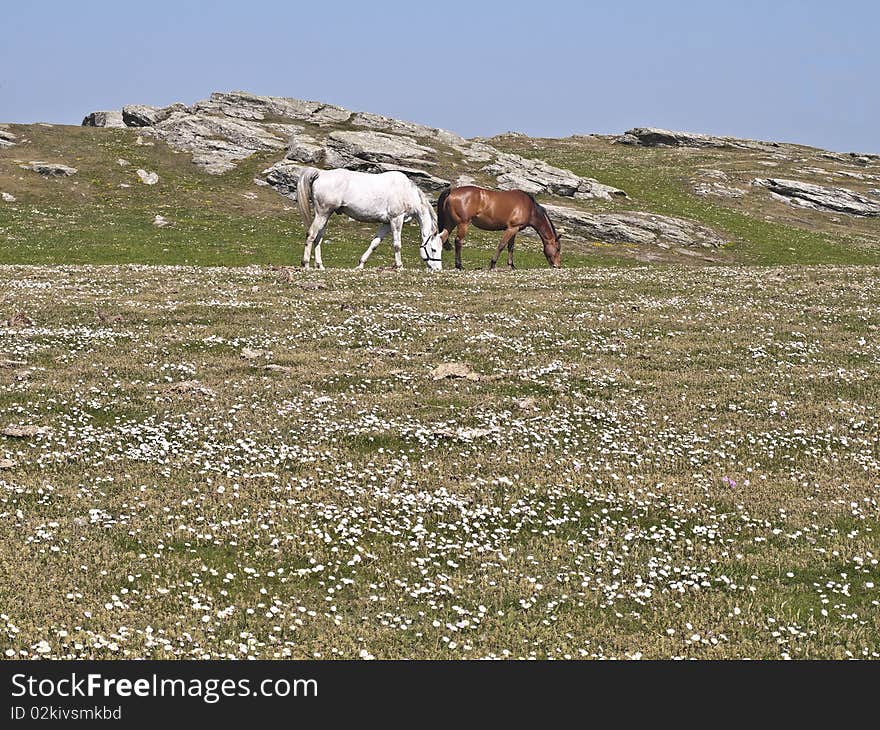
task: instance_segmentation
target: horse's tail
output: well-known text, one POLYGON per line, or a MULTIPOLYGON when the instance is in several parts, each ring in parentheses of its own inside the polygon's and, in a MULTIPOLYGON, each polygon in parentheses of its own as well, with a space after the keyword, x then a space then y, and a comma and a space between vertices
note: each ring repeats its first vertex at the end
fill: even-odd
POLYGON ((297 183, 297 203, 307 229, 310 227, 314 219, 314 215, 312 207, 312 185, 320 172, 317 168, 307 167, 302 170, 297 183))

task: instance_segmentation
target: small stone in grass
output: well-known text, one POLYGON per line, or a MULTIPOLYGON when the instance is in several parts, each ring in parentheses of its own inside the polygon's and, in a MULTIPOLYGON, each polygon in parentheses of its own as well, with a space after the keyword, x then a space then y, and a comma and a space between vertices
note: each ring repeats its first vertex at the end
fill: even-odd
POLYGON ((51 432, 50 428, 30 425, 9 424, 2 430, 2 435, 15 438, 28 438, 47 434, 51 432))

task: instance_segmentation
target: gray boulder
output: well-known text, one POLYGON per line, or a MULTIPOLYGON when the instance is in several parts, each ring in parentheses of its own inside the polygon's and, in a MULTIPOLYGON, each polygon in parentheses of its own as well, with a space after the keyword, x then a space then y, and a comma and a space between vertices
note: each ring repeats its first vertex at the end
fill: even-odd
POLYGON ((314 138, 308 135, 295 133, 290 137, 286 159, 311 165, 322 165, 325 157, 326 151, 324 147, 314 138))
POLYGON ((192 108, 195 113, 219 114, 248 121, 270 121, 274 119, 285 119, 308 122, 321 126, 345 123, 351 116, 351 112, 340 107, 315 101, 307 101, 289 98, 260 96, 240 91, 226 93, 222 92, 213 93, 209 99, 198 103, 192 108))
POLYGON ((458 149, 464 157, 466 161, 473 164, 478 163, 483 163, 492 161, 499 152, 494 147, 482 142, 474 142, 458 149))
POLYGON ((557 227, 565 227, 566 236, 583 240, 617 243, 623 242, 641 244, 652 244, 667 248, 671 245, 716 249, 725 242, 717 233, 706 227, 684 219, 639 212, 611 213, 590 213, 569 207, 544 205, 557 227))
POLYGON ((647 127, 648 128, 633 128, 615 140, 620 143, 653 147, 735 148, 767 151, 771 149, 780 147, 779 143, 747 140, 730 137, 724 137, 647 127))
POLYGON ((23 169, 30 170, 39 174, 45 177, 66 177, 77 173, 78 169, 63 164, 38 161, 33 161, 19 166, 23 169))
POLYGON ((844 213, 857 216, 872 217, 880 216, 880 199, 866 196, 846 188, 825 186, 793 180, 774 178, 756 178, 752 184, 768 189, 774 198, 794 206, 829 212, 844 213))
POLYGON ((429 127, 376 114, 365 112, 354 112, 349 121, 352 126, 395 134, 403 134, 418 137, 433 137, 435 130, 429 127))
POLYGON ((863 153, 841 153, 822 151, 819 156, 820 158, 857 166, 866 166, 880 160, 880 155, 863 153))
POLYGON ((298 180, 305 166, 289 160, 284 160, 263 171, 265 177, 265 181, 279 193, 294 200, 296 199, 296 188, 298 180))
POLYGON ((611 186, 604 185, 591 178, 582 178, 567 170, 552 166, 543 161, 527 159, 520 156, 495 150, 495 160, 481 169, 495 176, 501 189, 519 189, 532 194, 546 194, 583 199, 598 199, 609 200, 614 196, 626 196, 625 192, 611 186))
POLYGON ((17 140, 17 136, 5 128, 0 128, 0 149, 14 146, 17 140))
POLYGON ((376 114, 365 112, 354 112, 348 122, 353 126, 395 134, 400 134, 437 141, 455 147, 465 147, 468 143, 466 139, 452 132, 443 129, 430 127, 411 122, 399 120, 376 114))
MULTIPOLYGON (((404 136, 372 131, 334 131, 329 134, 327 141, 328 150, 335 152, 343 158, 353 158, 373 162, 402 163, 412 162, 423 165, 435 165, 430 158, 437 153, 434 149, 417 143, 414 139, 404 136)), ((338 167, 347 166, 338 164, 331 166, 338 167)))
POLYGON ((159 177, 157 173, 151 171, 147 171, 143 169, 136 170, 136 174, 143 184, 152 186, 159 182, 159 177))
POLYGON ((112 110, 110 111, 96 111, 89 114, 83 119, 82 126, 114 128, 123 128, 126 126, 123 120, 122 111, 112 110))
POLYGON ((134 105, 125 105, 122 110, 122 117, 125 125, 129 127, 145 127, 154 126, 168 118, 172 114, 178 112, 186 112, 186 107, 182 104, 176 104, 163 108, 145 105, 134 105))

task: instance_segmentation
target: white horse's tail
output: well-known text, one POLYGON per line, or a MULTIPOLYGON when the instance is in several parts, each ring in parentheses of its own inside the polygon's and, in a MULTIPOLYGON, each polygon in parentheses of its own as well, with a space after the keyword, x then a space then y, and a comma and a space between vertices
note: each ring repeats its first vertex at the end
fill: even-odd
POLYGON ((307 229, 310 227, 314 219, 314 215, 312 207, 312 185, 320 172, 317 168, 307 167, 302 170, 297 183, 297 203, 307 229))

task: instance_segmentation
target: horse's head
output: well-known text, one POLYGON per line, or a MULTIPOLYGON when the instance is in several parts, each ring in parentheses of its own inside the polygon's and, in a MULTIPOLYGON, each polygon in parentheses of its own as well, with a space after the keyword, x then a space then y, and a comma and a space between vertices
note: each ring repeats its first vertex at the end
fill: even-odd
POLYGON ((442 271, 442 240, 439 233, 436 212, 423 192, 419 190, 418 192, 421 203, 421 209, 419 215, 422 243, 419 249, 420 256, 430 271, 442 271))
POLYGON ((553 268, 559 268, 561 265, 561 247, 560 240, 565 229, 556 229, 551 219, 547 210, 537 202, 533 196, 529 196, 531 198, 537 213, 537 219, 535 227, 543 242, 544 249, 544 253, 549 265, 553 268))
POLYGON ((549 265, 553 268, 560 268, 561 264, 561 247, 560 240, 563 234, 563 230, 553 230, 553 236, 548 238, 544 243, 544 253, 549 265))
POLYGON ((420 256, 430 271, 438 271, 442 270, 442 242, 439 234, 435 228, 431 234, 423 241, 419 249, 420 256))

